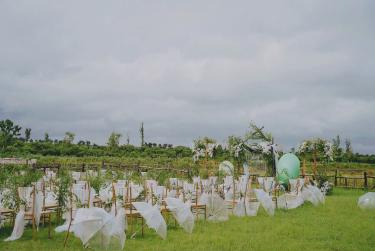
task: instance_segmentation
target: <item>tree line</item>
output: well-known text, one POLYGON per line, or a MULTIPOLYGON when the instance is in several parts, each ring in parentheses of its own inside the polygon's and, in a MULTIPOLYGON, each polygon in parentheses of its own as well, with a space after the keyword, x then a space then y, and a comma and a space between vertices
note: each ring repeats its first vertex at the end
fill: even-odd
MULTIPOLYGON (((126 135, 126 144, 120 144, 120 139, 124 136, 120 133, 116 132, 112 132, 109 136, 105 145, 99 145, 87 140, 80 140, 75 143, 75 134, 72 132, 66 132, 63 139, 51 139, 48 133, 44 133, 44 138, 40 139, 31 139, 32 128, 24 128, 7 119, 0 121, 0 147, 1 151, 0 155, 4 157, 17 156, 41 155, 46 156, 75 156, 77 157, 90 156, 100 157, 105 156, 128 157, 163 157, 174 158, 193 157, 194 153, 189 147, 183 146, 173 146, 173 144, 163 143, 145 142, 145 129, 142 122, 139 130, 140 146, 135 146, 130 143, 129 135, 126 135)), ((375 155, 362 154, 353 152, 351 141, 347 138, 343 144, 339 135, 329 141, 332 145, 332 160, 336 162, 346 162, 375 163, 375 155)), ((236 150, 230 147, 234 145, 239 146, 240 137, 232 136, 228 136, 228 146, 216 144, 212 151, 212 158, 227 159, 233 159, 236 150)), ((260 129, 262 133, 262 128, 251 126, 252 130, 243 138, 248 138, 250 134, 260 129)), ((309 160, 313 159, 313 154, 304 154, 303 158, 309 160)), ((205 137, 206 142, 216 143, 216 140, 205 137)), ((240 151, 235 158, 242 162, 240 151)), ((300 155, 293 147, 290 151, 300 155)), ((323 152, 324 146, 318 146, 318 150, 321 148, 323 152)), ((270 132, 267 138, 272 139, 270 132)), ((319 154, 317 158, 321 158, 319 154)))

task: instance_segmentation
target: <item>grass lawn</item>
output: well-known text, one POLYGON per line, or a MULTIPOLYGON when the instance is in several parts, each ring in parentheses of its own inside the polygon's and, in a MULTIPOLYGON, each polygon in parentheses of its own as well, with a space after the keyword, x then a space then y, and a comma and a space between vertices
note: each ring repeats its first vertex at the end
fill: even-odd
MULTIPOLYGON (((365 193, 361 190, 349 190, 335 189, 333 195, 327 197, 325 205, 314 207, 307 203, 301 207, 290 211, 277 211, 274 217, 267 216, 261 209, 257 217, 248 217, 240 218, 232 216, 227 222, 220 223, 198 222, 191 236, 187 234, 177 227, 169 227, 167 240, 162 240, 150 230, 146 230, 144 237, 138 236, 135 240, 126 240, 125 250, 205 250, 315 250, 375 250, 375 211, 361 211, 356 204, 359 196, 365 193)), ((32 240, 30 226, 21 239, 13 242, 0 242, 0 250, 64 250, 63 245, 65 234, 53 234, 52 240, 47 239, 47 228, 42 228, 35 241, 32 240)), ((83 250, 81 243, 76 237, 70 237, 67 250, 83 250)), ((0 240, 10 236, 11 229, 7 227, 0 229, 0 240)))

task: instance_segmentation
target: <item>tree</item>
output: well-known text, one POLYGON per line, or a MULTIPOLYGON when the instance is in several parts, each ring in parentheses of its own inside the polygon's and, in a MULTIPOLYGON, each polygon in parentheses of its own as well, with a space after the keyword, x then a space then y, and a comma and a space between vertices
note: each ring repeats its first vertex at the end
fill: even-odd
POLYGON ((50 142, 49 134, 46 132, 44 135, 44 141, 46 142, 50 142))
POLYGON ((120 139, 122 135, 120 133, 112 132, 108 139, 107 145, 108 145, 110 149, 114 149, 118 148, 120 139))
POLYGON ((347 161, 351 161, 353 156, 353 151, 350 139, 345 139, 345 156, 347 161))
POLYGON ((86 143, 84 140, 80 140, 80 142, 79 140, 77 144, 80 145, 85 145, 86 143))
POLYGON ((30 141, 31 135, 31 128, 26 128, 25 131, 25 141, 28 142, 30 141))
POLYGON ((332 139, 332 150, 333 158, 335 161, 339 160, 342 154, 341 141, 340 137, 341 136, 337 135, 336 138, 332 139))
POLYGON ((74 140, 75 134, 71 132, 66 132, 64 137, 63 142, 67 144, 72 144, 74 140))
POLYGON ((145 145, 144 144, 144 124, 142 121, 141 126, 139 131, 140 131, 141 142, 141 146, 145 145))
POLYGON ((0 123, 0 144, 2 148, 2 150, 5 150, 6 147, 14 143, 14 140, 21 135, 20 130, 23 129, 19 126, 14 124, 12 120, 7 119, 5 120, 1 120, 0 123))
POLYGON ((130 145, 130 138, 128 132, 127 134, 127 138, 126 139, 127 145, 130 145))

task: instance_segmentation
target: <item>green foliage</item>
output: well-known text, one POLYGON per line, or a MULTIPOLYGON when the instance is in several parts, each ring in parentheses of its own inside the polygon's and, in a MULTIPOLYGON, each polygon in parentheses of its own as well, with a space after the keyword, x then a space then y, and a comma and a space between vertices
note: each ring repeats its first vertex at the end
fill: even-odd
POLYGON ((44 135, 44 140, 45 142, 49 142, 50 141, 49 134, 46 132, 44 135))
POLYGON ((13 179, 15 179, 15 183, 20 187, 24 187, 31 186, 33 182, 36 182, 43 177, 43 175, 42 171, 33 169, 31 167, 27 167, 22 171, 21 171, 20 175, 17 176, 13 179))
POLYGON ((168 185, 169 180, 170 179, 168 178, 177 177, 177 175, 176 173, 164 170, 149 170, 147 174, 147 177, 155 180, 161 185, 168 185))
POLYGON ((25 141, 28 142, 30 141, 31 135, 31 128, 26 128, 25 131, 25 141))
POLYGON ((336 138, 332 139, 332 144, 333 160, 336 161, 340 161, 342 157, 342 151, 341 144, 341 140, 339 135, 337 135, 336 138))
POLYGON ((102 188, 106 181, 106 177, 103 177, 101 173, 99 172, 98 171, 98 175, 94 176, 89 176, 88 180, 89 182, 91 187, 94 188, 95 192, 98 193, 99 193, 100 189, 102 188))
POLYGON ((353 157, 353 151, 350 139, 346 139, 345 142, 345 159, 348 161, 352 161, 353 157))
POLYGON ((0 167, 0 189, 9 189, 9 191, 3 199, 3 204, 8 207, 12 208, 17 209, 19 208, 20 202, 18 195, 18 187, 27 187, 32 185, 32 183, 36 182, 42 178, 43 174, 40 170, 33 169, 29 166, 19 165, 4 165, 0 167))
POLYGON ((202 137, 204 138, 199 138, 193 141, 194 145, 194 148, 198 148, 205 149, 207 148, 209 144, 216 144, 216 140, 212 138, 206 137, 202 137))
MULTIPOLYGON (((67 132, 64 140, 50 139, 49 136, 42 140, 31 140, 27 135, 26 130, 31 133, 31 128, 25 129, 25 140, 18 138, 20 126, 15 125, 11 120, 4 120, 0 123, 2 127, 0 133, 0 145, 3 149, 0 152, 0 157, 12 157, 37 158, 39 163, 43 161, 48 164, 52 164, 46 160, 51 159, 52 163, 56 158, 60 164, 63 157, 67 157, 63 162, 68 165, 72 162, 98 162, 102 160, 115 160, 122 163, 152 165, 164 165, 171 162, 173 166, 177 166, 185 168, 189 167, 195 172, 203 163, 194 163, 191 161, 193 154, 190 148, 185 146, 173 146, 170 144, 143 143, 143 146, 139 147, 128 144, 115 147, 100 146, 87 141, 81 140, 78 144, 74 144, 74 134, 67 132), (11 140, 7 137, 12 134, 11 140)), ((228 138, 229 148, 224 148, 220 145, 214 145, 216 146, 213 150, 213 159, 219 162, 226 160, 232 160, 239 169, 244 161, 254 158, 260 158, 268 162, 268 168, 272 167, 272 156, 258 152, 257 154, 251 147, 255 142, 272 140, 272 135, 264 131, 263 127, 259 127, 254 124, 250 124, 250 129, 244 137, 231 136, 228 138), (247 151, 241 152, 237 158, 231 150, 233 146, 242 142, 247 151)), ((347 140, 346 151, 343 151, 340 146, 340 138, 336 137, 333 142, 333 152, 334 160, 338 162, 346 161, 353 163, 371 163, 375 164, 375 155, 365 155, 357 153, 353 153, 350 141, 347 140)), ((205 145, 217 143, 214 139, 206 137, 195 141, 195 145, 205 149, 205 145)), ((305 158, 307 161, 312 160, 312 154, 311 153, 296 153, 301 157, 305 158)), ((316 156, 318 161, 327 157, 323 156, 316 156)), ((325 161, 327 166, 331 163, 325 161)))
POLYGON ((126 137, 127 135, 126 140, 127 143, 125 144, 130 145, 130 137, 128 133, 127 133, 126 137))
POLYGON ((113 150, 118 148, 119 146, 119 142, 122 135, 120 133, 112 132, 108 140, 107 144, 109 148, 113 150))
POLYGON ((56 190, 57 200, 58 204, 61 211, 65 211, 67 207, 69 198, 73 196, 70 190, 70 188, 73 182, 73 180, 68 169, 66 168, 60 168, 57 182, 56 187, 57 185, 57 192, 56 190))
POLYGON ((264 132, 264 127, 260 127, 253 123, 250 123, 250 131, 247 132, 245 136, 245 142, 252 141, 260 141, 271 142, 273 138, 271 133, 267 132, 264 132))
POLYGON ((67 144, 72 144, 74 140, 75 136, 75 134, 71 132, 66 132, 64 137, 63 142, 67 144))
POLYGON ((5 120, 1 120, 0 123, 0 147, 1 145, 3 152, 6 148, 6 147, 14 143, 16 137, 20 136, 20 130, 23 129, 19 126, 14 124, 11 120, 7 119, 5 120))
POLYGON ((144 146, 145 141, 144 140, 144 124, 142 121, 141 125, 140 129, 139 129, 141 141, 141 146, 144 146))
POLYGON ((317 161, 324 161, 328 162, 333 156, 334 145, 330 144, 328 140, 320 138, 312 138, 314 139, 309 139, 304 141, 299 148, 298 153, 300 156, 306 159, 309 159, 317 161), (328 146, 329 146, 332 145, 331 150, 332 151, 329 151, 328 146))

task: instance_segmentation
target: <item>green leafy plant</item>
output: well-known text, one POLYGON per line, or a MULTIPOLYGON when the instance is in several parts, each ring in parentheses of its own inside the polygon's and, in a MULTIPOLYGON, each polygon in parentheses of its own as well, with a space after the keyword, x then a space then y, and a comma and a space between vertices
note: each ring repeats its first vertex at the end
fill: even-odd
POLYGON ((56 184, 57 190, 55 191, 57 196, 57 200, 59 207, 59 215, 61 215, 61 211, 62 212, 66 211, 68 204, 69 199, 73 196, 70 189, 72 185, 73 181, 73 180, 69 172, 66 168, 61 168, 59 171, 59 177, 56 182, 56 184))

